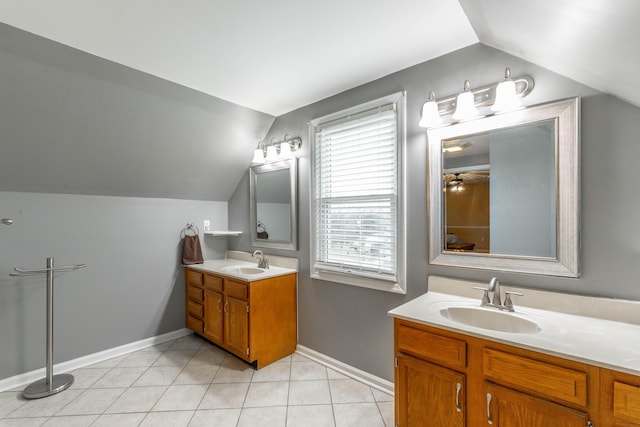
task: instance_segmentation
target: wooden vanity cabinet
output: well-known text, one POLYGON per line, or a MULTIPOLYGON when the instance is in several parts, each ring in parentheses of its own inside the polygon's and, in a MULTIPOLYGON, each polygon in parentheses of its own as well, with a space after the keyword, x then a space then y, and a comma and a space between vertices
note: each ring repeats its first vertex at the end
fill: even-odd
MULTIPOLYGON (((600 371, 597 367, 462 334, 452 332, 396 318, 394 322, 396 366, 395 374, 396 394, 396 427, 449 426, 552 427, 588 427, 590 422, 595 426, 637 426, 638 424, 612 424, 604 417, 600 417, 600 371)), ((625 409, 624 413, 633 414, 633 409, 625 409)))
POLYGON ((396 364, 396 418, 398 426, 464 427, 466 415, 466 342, 434 333, 427 329, 408 322, 398 322, 396 319, 395 330, 396 364))
POLYGON ((397 358, 398 382, 396 387, 398 411, 398 425, 407 426, 459 427, 465 427, 465 375, 424 361, 410 356, 400 354, 397 358))
POLYGON ((217 275, 209 272, 202 272, 186 267, 185 274, 187 307, 186 316, 186 326, 195 332, 224 349, 259 368, 276 361, 294 352, 297 344, 297 317, 296 274, 292 274, 248 282, 217 275), (195 307, 191 308, 195 303, 201 305, 201 315, 194 314, 195 307))
POLYGON ((601 369, 601 377, 600 381, 601 389, 601 411, 602 419, 609 420, 607 425, 617 427, 636 427, 640 426, 640 377, 607 369, 601 369))
POLYGON ((203 273, 204 293, 204 322, 202 336, 219 345, 223 345, 224 341, 224 315, 223 311, 224 301, 224 296, 222 292, 223 288, 223 278, 207 273, 203 273))
POLYGON ((203 284, 203 274, 186 268, 185 275, 185 285, 186 305, 185 309, 186 315, 186 327, 193 330, 195 333, 202 334, 204 330, 204 300, 205 298, 203 284))
POLYGON ((590 420, 586 413, 572 409, 556 403, 491 383, 486 383, 486 398, 487 410, 486 423, 495 426, 510 427, 523 426, 583 427, 587 427, 590 420))

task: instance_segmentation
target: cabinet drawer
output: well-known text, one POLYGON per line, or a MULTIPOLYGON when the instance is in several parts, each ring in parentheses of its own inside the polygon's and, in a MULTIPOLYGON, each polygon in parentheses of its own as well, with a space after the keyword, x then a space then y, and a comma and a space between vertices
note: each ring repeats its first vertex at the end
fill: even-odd
POLYGON ((588 377, 587 373, 544 362, 489 348, 483 348, 483 372, 486 377, 496 382, 518 389, 547 397, 553 400, 558 399, 583 406, 587 406, 587 393, 588 377))
POLYGON ((194 317, 190 315, 187 315, 186 320, 186 326, 187 328, 192 330, 197 333, 202 334, 203 332, 203 321, 194 317))
POLYGON ((204 308, 202 304, 199 304, 192 301, 188 301, 187 304, 187 313, 188 315, 192 315, 198 318, 202 318, 204 313, 204 308))
POLYGON ((191 300, 200 303, 204 302, 203 301, 203 289, 191 285, 187 285, 186 292, 186 294, 187 300, 191 300))
POLYGON ((215 291, 222 292, 223 288, 223 279, 220 277, 209 274, 205 274, 204 277, 204 286, 207 288, 215 291))
POLYGON ((618 381, 614 381, 613 386, 613 414, 615 419, 633 422, 640 423, 640 387, 623 383, 618 381))
POLYGON ((466 366, 466 342, 432 333, 403 323, 399 323, 397 331, 397 339, 398 351, 429 359, 429 360, 443 365, 462 368, 466 366))
POLYGON ((186 284, 187 283, 188 283, 201 286, 203 282, 203 273, 198 272, 188 268, 185 271, 186 284))
POLYGON ((224 291, 226 295, 236 298, 243 299, 247 300, 248 294, 247 289, 247 284, 245 283, 233 281, 234 280, 225 279, 224 287, 225 287, 224 291))

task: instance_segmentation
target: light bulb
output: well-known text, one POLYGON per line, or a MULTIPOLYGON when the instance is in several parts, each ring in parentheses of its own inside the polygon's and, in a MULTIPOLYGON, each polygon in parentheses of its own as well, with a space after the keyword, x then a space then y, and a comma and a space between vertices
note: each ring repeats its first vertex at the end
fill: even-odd
POLYGON ((264 153, 262 148, 256 148, 254 152, 254 156, 252 160, 252 163, 256 164, 260 164, 264 163, 265 159, 264 158, 264 153))
POLYGON ((287 159, 292 157, 292 153, 290 143, 286 141, 280 144, 280 157, 284 159, 287 159))
POLYGON ((495 102, 491 108, 492 111, 497 112, 504 112, 516 109, 522 106, 522 102, 517 96, 515 82, 510 77, 510 70, 507 66, 505 70, 505 79, 497 85, 496 90, 495 102))
POLYGON ((267 148, 267 155, 265 160, 269 162, 277 161, 278 157, 278 156, 276 148, 274 145, 269 145, 267 148))
POLYGON ((438 109, 438 105, 435 99, 435 95, 433 91, 430 91, 428 101, 423 104, 422 111, 421 119, 419 122, 419 126, 425 128, 436 126, 442 123, 442 119, 439 113, 438 109))
POLYGON ((470 89, 470 84, 468 80, 465 80, 464 87, 464 92, 460 93, 457 98, 456 105, 456 109, 452 117, 454 120, 461 121, 470 120, 478 116, 478 112, 475 106, 474 96, 470 89))

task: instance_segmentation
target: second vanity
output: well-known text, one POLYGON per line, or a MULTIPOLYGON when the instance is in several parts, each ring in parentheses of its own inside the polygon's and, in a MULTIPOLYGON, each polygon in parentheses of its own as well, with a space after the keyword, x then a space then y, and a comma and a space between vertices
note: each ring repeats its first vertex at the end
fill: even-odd
POLYGON ((273 265, 266 269, 257 267, 257 261, 251 261, 250 255, 240 252, 227 253, 227 258, 219 260, 207 260, 202 264, 185 266, 186 322, 186 326, 198 334, 253 365, 257 369, 274 362, 294 352, 297 344, 297 260, 288 263, 284 257, 283 266, 273 265))
POLYGON ((398 427, 417 426, 447 427, 488 425, 505 427, 542 426, 562 427, 609 426, 625 427, 640 426, 640 303, 563 295, 547 292, 524 290, 525 296, 515 299, 515 314, 480 307, 482 292, 472 288, 483 284, 431 276, 429 280, 429 292, 393 310, 396 371, 396 423, 398 427), (529 297, 531 306, 521 306, 529 297))

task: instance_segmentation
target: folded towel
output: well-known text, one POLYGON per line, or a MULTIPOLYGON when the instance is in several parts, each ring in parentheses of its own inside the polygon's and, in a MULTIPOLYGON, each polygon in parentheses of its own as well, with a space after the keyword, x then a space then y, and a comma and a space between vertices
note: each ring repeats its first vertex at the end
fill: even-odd
POLYGON ((183 265, 199 264, 204 262, 202 252, 198 235, 185 235, 183 240, 182 263, 183 265))

